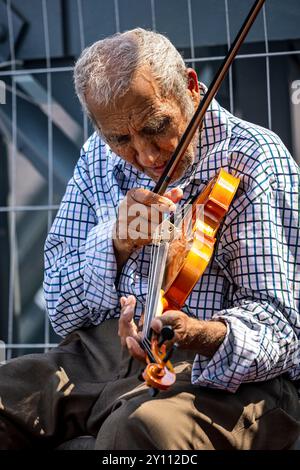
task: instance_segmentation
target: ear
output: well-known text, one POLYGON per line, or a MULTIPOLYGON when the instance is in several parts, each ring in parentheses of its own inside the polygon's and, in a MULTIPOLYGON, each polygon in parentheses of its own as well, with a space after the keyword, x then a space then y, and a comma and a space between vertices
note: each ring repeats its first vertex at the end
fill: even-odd
POLYGON ((189 68, 187 69, 188 79, 188 88, 190 92, 194 95, 194 93, 199 94, 199 86, 197 74, 195 70, 191 68, 189 68))

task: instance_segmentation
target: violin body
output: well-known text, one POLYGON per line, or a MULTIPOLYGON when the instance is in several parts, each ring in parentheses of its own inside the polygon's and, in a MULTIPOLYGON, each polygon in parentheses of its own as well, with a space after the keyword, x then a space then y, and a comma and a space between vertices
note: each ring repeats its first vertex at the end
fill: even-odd
MULTIPOLYGON (((239 179, 221 169, 216 177, 208 183, 206 187, 195 200, 192 209, 192 241, 191 246, 187 254, 181 261, 181 266, 177 273, 175 278, 166 281, 167 286, 164 293, 165 303, 165 309, 176 309, 180 310, 184 305, 189 295, 200 278, 206 269, 212 257, 216 240, 216 235, 219 228, 224 217, 228 211, 239 184, 239 179)), ((167 265, 166 279, 168 276, 168 271, 171 271, 172 262, 167 265)), ((176 262, 178 266, 178 258, 176 262)))

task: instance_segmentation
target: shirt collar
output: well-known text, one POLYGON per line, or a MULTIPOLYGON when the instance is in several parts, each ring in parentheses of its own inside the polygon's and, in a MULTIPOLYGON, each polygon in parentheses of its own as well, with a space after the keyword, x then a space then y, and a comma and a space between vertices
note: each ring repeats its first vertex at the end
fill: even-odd
MULTIPOLYGON (((206 182, 213 178, 217 172, 221 167, 228 171, 228 150, 231 134, 231 130, 227 111, 221 107, 217 101, 213 99, 207 110, 199 137, 195 162, 180 180, 170 186, 179 186, 183 189, 193 181, 201 183, 206 182)), ((118 167, 125 175, 137 181, 145 181, 146 176, 116 155, 115 154, 114 167, 118 167)), ((207 91, 207 87, 202 83, 199 83, 201 100, 207 91)), ((109 153, 112 154, 111 150, 108 148, 109 153)))

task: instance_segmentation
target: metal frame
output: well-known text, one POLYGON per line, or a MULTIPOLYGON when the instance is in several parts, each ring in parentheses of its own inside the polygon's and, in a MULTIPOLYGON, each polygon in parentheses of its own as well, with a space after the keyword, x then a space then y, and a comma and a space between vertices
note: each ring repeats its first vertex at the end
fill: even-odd
MULTIPOLYGON (((45 312, 44 342, 32 344, 15 344, 13 340, 14 318, 14 293, 17 271, 18 249, 16 231, 16 215, 18 211, 46 211, 48 215, 47 227, 49 231, 55 212, 59 207, 53 203, 53 126, 51 113, 52 93, 52 74, 72 71, 74 67, 51 67, 51 61, 47 4, 46 0, 41 0, 45 48, 46 67, 33 69, 16 69, 13 35, 12 8, 11 0, 7 0, 7 11, 11 64, 11 70, 0 71, 0 77, 12 77, 11 101, 12 111, 12 150, 10 156, 10 205, 6 207, 0 207, 0 212, 9 212, 9 231, 11 266, 10 265, 9 282, 8 341, 6 345, 7 359, 11 357, 12 350, 25 349, 41 349, 45 351, 56 345, 50 343, 50 330, 49 321, 45 312), (23 74, 45 74, 47 80, 48 134, 48 205, 24 206, 16 204, 16 164, 17 142, 17 108, 16 101, 18 92, 14 78, 23 74)), ((272 109, 270 81, 270 58, 279 56, 300 55, 300 50, 273 52, 269 51, 268 24, 265 6, 263 6, 263 18, 265 53, 238 54, 236 60, 250 60, 254 58, 265 58, 267 86, 268 122, 270 130, 272 127, 272 109)), ((195 64, 222 60, 224 56, 204 57, 195 57, 195 50, 192 7, 191 0, 186 0, 186 6, 188 13, 189 34, 191 57, 186 59, 186 63, 195 66, 195 64)), ((85 45, 84 13, 82 0, 77 0, 76 4, 78 12, 80 47, 84 49, 85 45)), ((232 38, 230 31, 230 18, 228 4, 228 0, 224 0, 227 42, 229 49, 232 38)), ((233 83, 232 69, 229 74, 229 87, 230 111, 234 110, 233 83)), ((115 20, 116 31, 120 31, 119 0, 114 0, 115 20)), ((156 31, 156 21, 155 0, 151 0, 151 13, 152 29, 156 31)), ((83 116, 84 139, 88 138, 88 122, 87 117, 83 116)))

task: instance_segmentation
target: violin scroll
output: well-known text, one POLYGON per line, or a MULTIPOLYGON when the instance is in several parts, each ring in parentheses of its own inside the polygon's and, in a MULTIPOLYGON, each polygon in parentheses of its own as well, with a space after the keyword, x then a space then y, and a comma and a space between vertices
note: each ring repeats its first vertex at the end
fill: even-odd
POLYGON ((151 351, 155 362, 151 362, 148 358, 148 363, 142 374, 142 377, 148 386, 153 389, 166 390, 176 382, 176 376, 173 367, 170 361, 171 356, 176 347, 176 344, 172 346, 168 351, 166 350, 165 341, 172 339, 174 336, 173 328, 167 327, 162 328, 165 332, 162 337, 157 338, 153 338, 151 344, 151 351))

